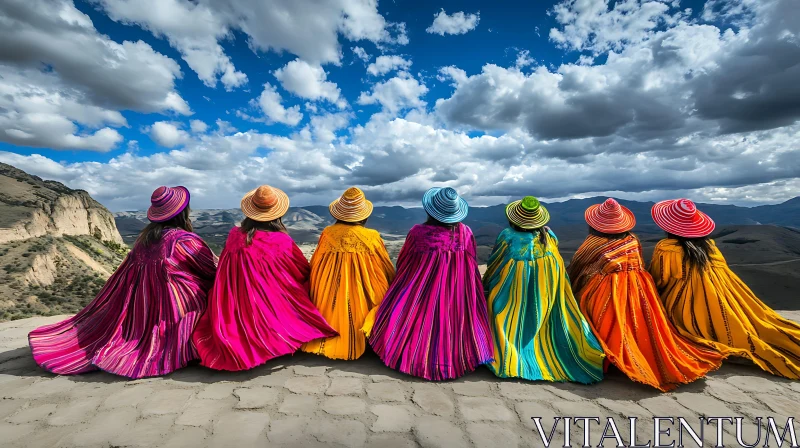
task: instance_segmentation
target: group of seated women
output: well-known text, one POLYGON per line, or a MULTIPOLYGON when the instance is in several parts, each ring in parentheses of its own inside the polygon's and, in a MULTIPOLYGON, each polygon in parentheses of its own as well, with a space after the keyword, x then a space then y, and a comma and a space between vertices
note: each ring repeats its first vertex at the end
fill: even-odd
POLYGON ((33 330, 28 337, 35 362, 56 374, 77 374, 98 369, 131 378, 165 375, 194 360, 211 369, 234 371, 249 369, 298 350, 341 360, 357 360, 369 345, 390 369, 434 381, 458 378, 485 364, 496 376, 551 381, 598 382, 611 365, 635 381, 666 391, 705 376, 730 356, 743 357, 769 373, 792 379, 800 379, 800 326, 771 310, 731 271, 710 236, 715 223, 687 199, 661 201, 652 208, 652 218, 667 236, 657 244, 648 270, 644 262, 632 212, 613 199, 589 207, 584 214, 590 232, 567 268, 560 254, 556 234, 548 227, 549 211, 532 195, 510 203, 504 210, 509 224, 498 236, 482 279, 479 271, 475 237, 463 221, 468 215, 468 203, 452 188, 430 188, 421 199, 428 220, 411 228, 394 267, 379 232, 365 227, 374 207, 359 188, 350 188, 328 208, 336 222, 324 229, 309 264, 281 221, 289 208, 289 197, 279 189, 265 185, 247 193, 240 203, 245 219, 231 230, 219 259, 192 229, 189 191, 183 187, 160 187, 152 194, 147 224, 126 258, 92 302, 72 318, 33 330))

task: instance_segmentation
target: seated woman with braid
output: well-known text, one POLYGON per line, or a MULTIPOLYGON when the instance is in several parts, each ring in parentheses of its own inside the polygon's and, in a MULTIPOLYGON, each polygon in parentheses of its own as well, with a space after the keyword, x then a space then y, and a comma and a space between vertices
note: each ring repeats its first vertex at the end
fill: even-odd
POLYGON ((667 232, 667 238, 660 241, 655 248, 650 269, 667 314, 681 335, 713 346, 724 355, 732 355, 747 358, 767 372, 790 379, 800 379, 800 325, 783 318, 761 301, 729 267, 710 236, 716 226, 709 216, 697 209, 692 201, 685 199, 658 202, 652 209, 652 216, 657 225, 667 232))

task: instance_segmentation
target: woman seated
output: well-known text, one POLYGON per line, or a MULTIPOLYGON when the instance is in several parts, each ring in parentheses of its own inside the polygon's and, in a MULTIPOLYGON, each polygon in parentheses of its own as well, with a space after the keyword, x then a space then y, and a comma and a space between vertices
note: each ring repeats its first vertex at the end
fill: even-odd
POLYGON ((723 356, 708 345, 701 345, 681 336, 669 321, 651 276, 646 270, 642 255, 642 247, 638 239, 631 231, 635 225, 635 218, 632 212, 612 199, 608 199, 604 203, 593 205, 586 210, 585 219, 589 226, 589 235, 574 256, 568 270, 574 292, 579 301, 580 307, 603 347, 608 361, 633 380, 668 392, 679 385, 697 380, 721 365, 723 356))
POLYGON ((377 231, 364 227, 374 207, 359 188, 352 187, 328 207, 330 212, 337 222, 323 230, 311 261, 311 298, 323 316, 339 334, 335 336, 310 342, 303 346, 301 350, 335 359, 353 360, 359 358, 365 351, 366 339, 361 329, 371 311, 379 305, 395 275, 395 271, 382 240, 377 231))
POLYGON ((425 193, 422 206, 428 214, 427 223, 411 228, 398 259, 397 276, 379 307, 373 327, 369 320, 364 329, 369 336, 372 347, 386 365, 401 372, 431 380, 447 380, 459 377, 492 360, 492 346, 485 299, 481 285, 476 256, 476 243, 470 228, 460 223, 468 214, 468 204, 451 188, 432 188, 425 193))
POLYGON ((189 339, 206 305, 207 293, 213 282, 216 258, 203 240, 193 233, 189 213, 190 194, 186 188, 161 186, 153 193, 147 215, 150 222, 140 234, 131 251, 92 302, 74 316, 61 322, 37 328, 28 335, 34 359, 44 369, 57 374, 77 374, 100 369, 133 379, 168 374, 198 357, 189 339))
POLYGON ((599 343, 581 314, 569 284, 555 234, 545 226, 550 218, 549 211, 534 197, 528 196, 508 205, 505 212, 510 225, 498 236, 484 276, 484 285, 487 291, 492 334, 494 338, 494 362, 488 366, 499 377, 533 380, 570 381, 588 384, 603 379, 603 353, 599 343))
POLYGON ((657 225, 667 232, 667 238, 660 241, 655 248, 650 269, 669 318, 682 335, 713 345, 721 353, 747 358, 767 372, 791 379, 800 379, 800 325, 783 318, 757 298, 738 276, 731 271, 710 235, 716 226, 709 216, 698 210, 692 201, 685 199, 658 202, 652 209, 652 216, 657 225))
POLYGON ((293 353, 305 342, 335 334, 310 301, 308 293, 309 264, 299 248, 288 234, 281 219, 289 207, 289 199, 282 190, 265 185, 246 194, 240 204, 245 217, 240 227, 234 227, 230 232, 220 259, 218 274, 209 296, 209 305, 194 333, 193 340, 199 352, 202 365, 215 369, 233 371, 249 369, 262 364, 273 358, 293 353))

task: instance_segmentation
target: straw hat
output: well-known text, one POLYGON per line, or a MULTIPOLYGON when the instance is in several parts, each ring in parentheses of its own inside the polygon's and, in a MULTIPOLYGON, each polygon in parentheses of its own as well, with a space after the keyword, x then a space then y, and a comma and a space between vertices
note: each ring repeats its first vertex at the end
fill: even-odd
POLYGON ((686 238, 699 238, 707 236, 712 233, 715 228, 715 223, 708 215, 698 210, 693 202, 687 199, 676 199, 663 201, 656 203, 651 210, 652 217, 657 225, 668 233, 686 238))
POLYGON ((329 210, 331 215, 338 220, 349 222, 357 222, 368 218, 371 214, 373 210, 373 204, 365 198, 363 191, 356 187, 351 187, 344 192, 340 197, 329 205, 329 210))
POLYGON ((591 205, 585 212, 585 219, 588 224, 597 231, 609 234, 613 234, 627 232, 634 228, 636 222, 634 214, 627 208, 620 205, 614 198, 609 198, 601 204, 591 205))
POLYGON ((160 186, 151 194, 151 205, 148 209, 147 216, 151 222, 166 222, 178 215, 188 206, 190 199, 189 191, 185 187, 181 186, 172 187, 160 186))
POLYGON ((432 217, 440 222, 450 224, 459 222, 466 218, 468 211, 468 204, 453 188, 447 187, 443 188, 435 187, 428 190, 423 196, 422 203, 424 210, 432 217))
POLYGON ((546 208, 539 203, 538 199, 532 196, 527 196, 522 199, 510 203, 506 208, 506 214, 509 221, 523 229, 533 229, 543 227, 550 219, 550 215, 546 208))
POLYGON ((289 207, 289 199, 285 192, 279 189, 267 185, 263 185, 245 194, 241 201, 241 208, 245 216, 256 221, 263 222, 271 221, 279 218, 285 215, 289 207))

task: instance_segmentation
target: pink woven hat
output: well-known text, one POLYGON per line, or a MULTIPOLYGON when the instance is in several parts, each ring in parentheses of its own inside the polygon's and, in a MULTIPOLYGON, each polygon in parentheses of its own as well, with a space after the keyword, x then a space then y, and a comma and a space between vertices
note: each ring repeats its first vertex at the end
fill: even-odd
POLYGON ((611 234, 621 233, 629 231, 634 228, 636 222, 634 214, 627 208, 621 205, 614 198, 609 198, 601 204, 596 204, 589 207, 585 212, 585 220, 592 228, 600 232, 611 234))
POLYGON ((668 233, 686 238, 699 238, 707 236, 712 233, 715 228, 715 223, 708 215, 698 210, 693 202, 687 199, 677 199, 658 202, 653 207, 651 211, 652 216, 656 224, 668 233))
POLYGON ((182 186, 171 187, 161 186, 156 189, 151 196, 151 204, 146 215, 151 222, 163 222, 168 221, 182 212, 188 206, 190 199, 190 195, 188 190, 182 186))

